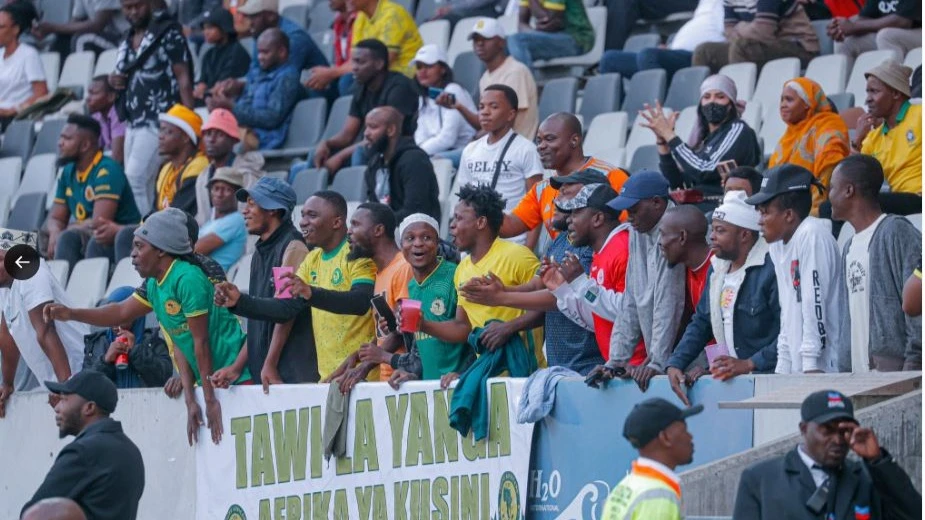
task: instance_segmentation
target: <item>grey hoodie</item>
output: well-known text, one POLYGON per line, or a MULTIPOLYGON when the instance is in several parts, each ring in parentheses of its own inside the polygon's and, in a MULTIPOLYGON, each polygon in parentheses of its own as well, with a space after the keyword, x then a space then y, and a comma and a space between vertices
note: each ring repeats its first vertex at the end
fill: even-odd
MULTIPOLYGON (((874 232, 869 245, 870 299, 869 352, 872 357, 883 357, 902 360, 906 370, 920 370, 922 357, 922 326, 921 317, 911 317, 902 312, 902 294, 905 281, 917 267, 921 265, 922 251, 921 245, 922 235, 906 218, 894 215, 887 215, 874 232)), ((847 242, 842 251, 842 266, 847 260, 847 253, 854 238, 847 242)))
MULTIPOLYGON (((660 372, 665 372, 667 362, 675 346, 684 312, 686 289, 686 268, 682 263, 670 268, 658 245, 659 231, 664 215, 657 225, 647 233, 640 233, 634 229, 630 229, 629 258, 626 274, 626 286, 620 311, 615 319, 610 342, 610 359, 607 364, 612 367, 618 362, 624 364, 629 361, 640 336, 644 339, 650 367, 660 372)), ((673 207, 673 203, 669 201, 668 208, 673 207)))

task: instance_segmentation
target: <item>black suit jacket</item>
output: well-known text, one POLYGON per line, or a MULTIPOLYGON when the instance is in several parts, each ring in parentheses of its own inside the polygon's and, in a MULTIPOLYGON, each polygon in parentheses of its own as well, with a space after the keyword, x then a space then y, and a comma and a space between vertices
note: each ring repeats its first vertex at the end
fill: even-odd
MULTIPOLYGON (((884 457, 875 464, 860 463, 848 460, 838 478, 837 487, 830 492, 836 493, 835 510, 835 520, 922 519, 921 498, 906 474, 892 459, 884 449, 884 457)), ((806 503, 815 491, 816 486, 808 469, 794 448, 785 455, 754 465, 743 472, 739 485, 733 516, 733 520, 823 520, 824 514, 816 515, 806 507, 806 503)))
POLYGON ((124 434, 120 423, 110 418, 98 421, 85 428, 73 441, 62 449, 45 479, 30 501, 23 508, 23 512, 34 503, 46 498, 63 497, 72 499, 82 507, 89 520, 135 520, 144 485, 144 468, 141 453, 132 441, 124 434))

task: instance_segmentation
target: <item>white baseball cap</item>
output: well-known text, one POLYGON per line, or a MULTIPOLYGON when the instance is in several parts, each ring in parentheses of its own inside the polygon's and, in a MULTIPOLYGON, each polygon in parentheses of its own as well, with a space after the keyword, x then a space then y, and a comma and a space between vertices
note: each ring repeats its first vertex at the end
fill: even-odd
POLYGON ((429 44, 421 47, 417 52, 412 61, 416 63, 421 63, 425 65, 433 65, 439 62, 441 62, 448 65, 448 59, 446 54, 440 47, 435 44, 429 44))
POLYGON ((478 19, 475 23, 468 37, 471 41, 473 35, 478 35, 484 38, 496 38, 494 37, 507 38, 503 27, 496 19, 484 17, 478 19))
POLYGON ((278 12, 279 8, 279 0, 248 0, 244 5, 237 8, 238 12, 245 15, 254 15, 264 11, 274 12, 278 12))

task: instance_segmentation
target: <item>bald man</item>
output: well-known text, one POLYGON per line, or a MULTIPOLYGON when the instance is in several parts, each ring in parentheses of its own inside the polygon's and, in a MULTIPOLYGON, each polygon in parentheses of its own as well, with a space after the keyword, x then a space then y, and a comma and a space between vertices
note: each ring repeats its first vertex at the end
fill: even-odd
POLYGON ((83 511, 77 503, 68 498, 57 497, 44 499, 31 506, 24 514, 21 520, 88 520, 83 511))
POLYGON ((214 89, 213 95, 208 100, 209 109, 224 108, 232 111, 241 127, 249 129, 242 140, 242 145, 246 151, 276 149, 281 147, 285 142, 295 106, 302 97, 304 92, 299 80, 301 71, 288 62, 290 52, 290 42, 288 36, 278 28, 270 28, 262 32, 257 41, 257 60, 261 69, 254 80, 248 82, 243 93, 236 101, 222 89, 214 89))
POLYGON ((519 203, 510 213, 506 213, 500 234, 504 238, 514 237, 536 228, 542 223, 553 240, 559 233, 552 224, 555 211, 554 200, 562 184, 561 180, 578 171, 589 171, 596 172, 605 178, 617 194, 628 176, 625 171, 599 159, 585 155, 582 145, 582 129, 579 120, 573 114, 561 112, 550 115, 540 126, 536 136, 537 149, 544 169, 556 171, 554 178, 538 182, 527 192, 519 203))
POLYGON ((660 228, 659 246, 670 268, 681 263, 686 266, 686 288, 685 315, 690 316, 698 303, 706 283, 711 260, 713 253, 707 243, 706 237, 708 225, 705 216, 701 210, 692 205, 682 205, 667 209, 660 228))
POLYGON ((412 137, 402 136, 403 115, 390 105, 372 109, 366 116, 363 145, 370 158, 365 175, 367 190, 367 199, 371 202, 380 202, 389 206, 395 213, 396 222, 401 222, 406 216, 416 213, 424 213, 440 221, 440 208, 438 198, 439 189, 431 161, 427 153, 416 145, 412 137))

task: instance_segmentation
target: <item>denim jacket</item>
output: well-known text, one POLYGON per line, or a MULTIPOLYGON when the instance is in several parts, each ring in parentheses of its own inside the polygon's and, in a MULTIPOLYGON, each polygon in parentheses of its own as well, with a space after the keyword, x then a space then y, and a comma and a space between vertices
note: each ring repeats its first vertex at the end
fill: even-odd
POLYGON ((295 105, 302 98, 304 91, 299 81, 299 72, 290 65, 286 64, 269 71, 261 71, 253 82, 249 82, 244 92, 235 105, 233 112, 240 126, 251 128, 258 137, 261 150, 280 148, 285 141, 295 105))
MULTIPOLYGON (((733 327, 735 356, 740 359, 751 359, 755 365, 755 372, 773 372, 777 361, 777 341, 780 323, 780 310, 774 266, 768 254, 768 244, 760 237, 750 252, 742 268, 746 270, 746 275, 736 297, 733 315, 733 327)), ((720 304, 720 297, 725 277, 731 262, 714 257, 708 276, 709 280, 708 288, 703 293, 691 321, 687 327, 681 340, 666 365, 684 370, 704 349, 710 339, 715 338, 718 343, 726 343, 720 304)))

